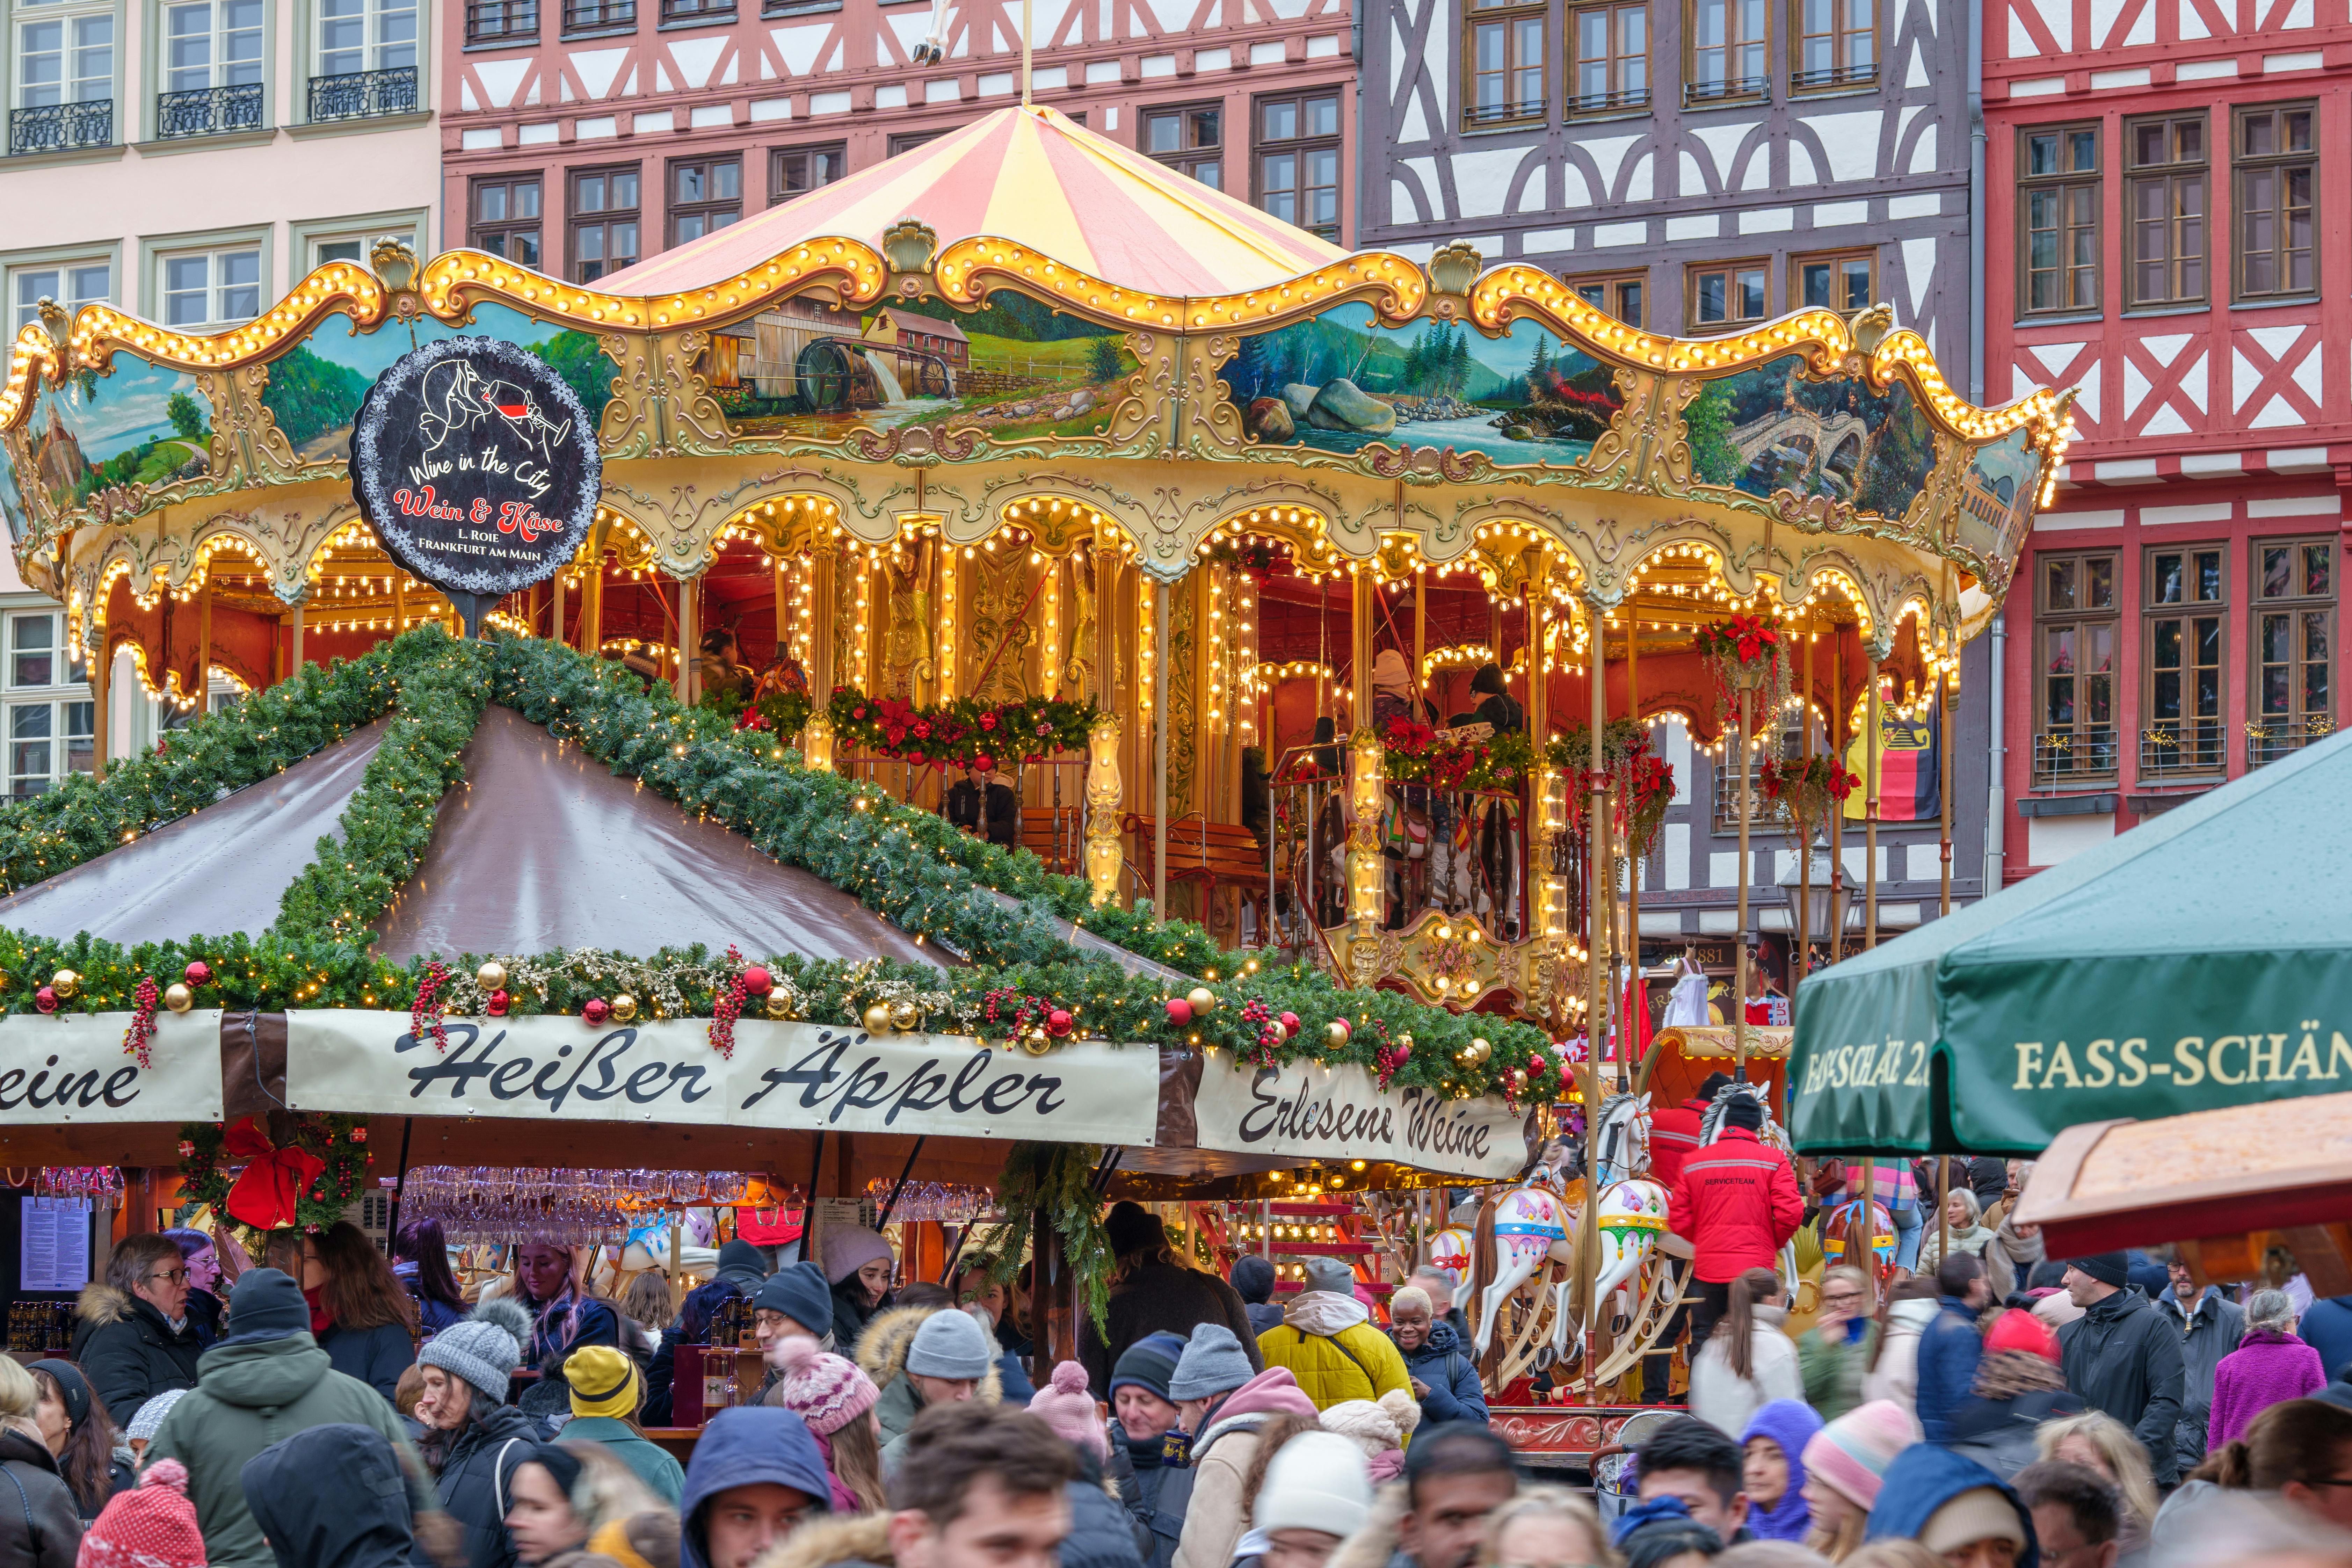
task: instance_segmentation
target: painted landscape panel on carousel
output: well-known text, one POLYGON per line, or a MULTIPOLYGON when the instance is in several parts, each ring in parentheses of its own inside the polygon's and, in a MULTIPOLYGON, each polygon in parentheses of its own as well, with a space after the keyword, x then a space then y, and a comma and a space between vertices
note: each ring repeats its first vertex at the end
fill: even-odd
POLYGON ((2028 429, 2022 427, 1976 449, 1971 457, 1969 476, 1963 487, 1959 542, 1988 558, 2008 557, 2022 536, 2040 480, 2042 454, 2031 447, 2028 429))
POLYGON ((1803 500, 1823 498, 1891 519, 1901 519, 1923 487, 1936 461, 1932 427, 1907 384, 1898 381, 1881 394, 1859 377, 1809 378, 1802 374, 1803 357, 1792 353, 1706 384, 1684 412, 1696 478, 1765 498, 1785 489, 1803 500))
POLYGON ((735 434, 833 441, 857 428, 886 429, 912 425, 979 429, 994 439, 1093 435, 1138 365, 1118 333, 1010 290, 997 290, 976 311, 960 312, 940 300, 895 301, 857 312, 804 296, 788 300, 717 332, 705 360, 705 377, 735 434))
POLYGON ((44 386, 25 433, 31 471, 16 476, 20 485, 36 486, 53 508, 79 507, 100 490, 136 482, 151 487, 206 473, 212 409, 191 374, 150 364, 126 350, 116 353, 110 374, 82 371, 59 388, 44 386))
POLYGON ((418 320, 413 332, 406 325, 388 323, 372 333, 352 333, 349 316, 340 313, 324 318, 303 342, 271 362, 262 401, 301 461, 347 462, 353 422, 362 400, 379 375, 399 357, 425 343, 458 335, 491 337, 530 347, 551 364, 580 397, 592 421, 601 419, 615 368, 591 333, 542 322, 502 304, 476 305, 472 325, 461 332, 428 317, 418 320))
POLYGON ((1505 336, 1491 339, 1461 323, 1423 322, 1401 331, 1376 325, 1369 305, 1349 304, 1271 332, 1244 337, 1222 375, 1247 433, 1261 444, 1351 453, 1375 443, 1399 448, 1436 447, 1485 454, 1498 464, 1570 466, 1584 458, 1622 403, 1610 369, 1529 321, 1516 322, 1505 336))

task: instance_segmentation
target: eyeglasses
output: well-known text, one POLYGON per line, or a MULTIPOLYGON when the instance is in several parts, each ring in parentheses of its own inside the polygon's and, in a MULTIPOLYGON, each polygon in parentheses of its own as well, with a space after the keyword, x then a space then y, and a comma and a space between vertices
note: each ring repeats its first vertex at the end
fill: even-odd
POLYGON ((178 1285, 185 1285, 189 1277, 187 1271, 184 1268, 164 1272, 150 1274, 144 1278, 150 1282, 163 1281, 178 1285))
POLYGON ((1863 1298, 1859 1292, 1827 1293, 1822 1298, 1824 1304, 1837 1306, 1852 1306, 1860 1302, 1863 1298))

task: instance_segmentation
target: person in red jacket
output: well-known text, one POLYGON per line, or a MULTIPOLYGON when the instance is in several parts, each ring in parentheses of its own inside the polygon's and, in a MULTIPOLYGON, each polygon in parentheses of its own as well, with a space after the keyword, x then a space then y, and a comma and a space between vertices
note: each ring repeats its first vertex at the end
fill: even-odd
POLYGON ((1727 1308, 1730 1282, 1748 1268, 1777 1269, 1779 1250, 1795 1233, 1802 1219, 1802 1199, 1787 1157, 1758 1141, 1764 1110, 1759 1101, 1743 1095, 1731 1100, 1718 1141, 1687 1158, 1673 1193, 1668 1215, 1671 1231, 1688 1239, 1696 1251, 1693 1272, 1700 1299, 1692 1310, 1693 1344, 1703 1345, 1727 1308))
POLYGON ((1694 1096, 1678 1105, 1651 1113, 1650 1176, 1671 1191, 1678 1184, 1685 1161, 1698 1149, 1702 1119, 1717 1091, 1731 1081, 1727 1075, 1718 1072, 1709 1075, 1694 1096))

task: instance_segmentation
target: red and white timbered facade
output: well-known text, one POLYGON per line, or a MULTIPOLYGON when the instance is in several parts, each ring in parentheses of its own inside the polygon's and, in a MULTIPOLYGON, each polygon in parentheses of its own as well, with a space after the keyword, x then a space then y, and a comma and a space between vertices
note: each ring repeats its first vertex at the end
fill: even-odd
POLYGON ((1985 399, 1995 404, 2041 386, 2077 386, 2077 431, 2056 506, 2041 515, 2004 608, 2006 877, 2042 868, 2333 730, 2339 661, 2342 484, 2352 479, 2352 29, 2344 0, 1989 0, 1986 11, 1985 399))

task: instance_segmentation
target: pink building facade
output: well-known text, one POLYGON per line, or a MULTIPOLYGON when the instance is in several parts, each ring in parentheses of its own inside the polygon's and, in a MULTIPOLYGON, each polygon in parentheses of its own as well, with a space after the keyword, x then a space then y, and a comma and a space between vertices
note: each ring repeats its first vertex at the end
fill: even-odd
MULTIPOLYGON (((1021 5, 951 0, 941 62, 915 64, 931 24, 931 6, 917 0, 451 0, 441 32, 446 244, 485 247, 582 283, 876 163, 1020 97, 1021 5)), ((1036 37, 1032 96, 1094 129, 1350 247, 1354 247, 1356 54, 1349 0, 1030 0, 1036 37)))

